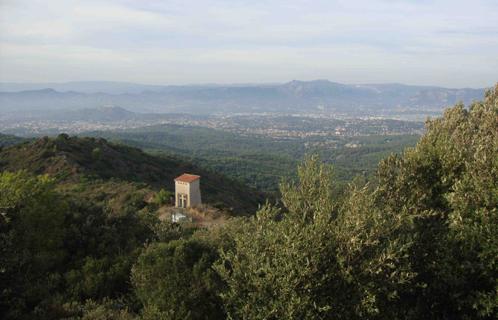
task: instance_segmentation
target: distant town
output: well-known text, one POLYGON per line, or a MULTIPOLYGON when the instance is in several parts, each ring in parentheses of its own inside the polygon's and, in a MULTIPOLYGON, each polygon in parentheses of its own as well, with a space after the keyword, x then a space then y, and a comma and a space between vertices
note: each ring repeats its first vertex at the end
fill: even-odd
MULTIPOLYGON (((330 115, 326 117, 322 114, 296 114, 268 113, 224 114, 197 116, 186 114, 162 114, 142 116, 139 114, 130 112, 131 116, 125 118, 113 117, 89 119, 65 119, 62 115, 56 119, 33 117, 12 119, 12 117, 0 117, 1 132, 23 136, 59 134, 63 132, 73 134, 95 131, 119 131, 159 125, 174 125, 202 127, 226 131, 243 135, 257 135, 269 137, 276 139, 287 139, 334 136, 345 136, 392 135, 421 134, 423 130, 423 121, 408 121, 376 117, 366 117, 350 118, 342 116, 330 115)), ((113 108, 105 111, 109 113, 113 108)))

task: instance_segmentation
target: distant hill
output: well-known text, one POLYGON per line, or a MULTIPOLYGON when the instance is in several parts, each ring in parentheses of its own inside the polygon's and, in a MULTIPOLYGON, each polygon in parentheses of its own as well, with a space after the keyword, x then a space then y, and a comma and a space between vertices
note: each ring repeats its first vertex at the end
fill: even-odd
POLYGON ((59 183, 66 186, 74 186, 86 181, 96 182, 94 189, 97 190, 101 187, 100 183, 111 181, 119 185, 128 183, 141 184, 153 190, 165 189, 170 191, 174 190, 174 178, 182 173, 187 172, 198 174, 202 176, 201 184, 203 201, 213 205, 226 207, 239 214, 249 214, 255 212, 257 205, 265 200, 261 194, 239 183, 226 178, 219 174, 201 169, 187 162, 171 157, 156 157, 145 153, 139 149, 110 143, 103 139, 69 137, 65 135, 60 135, 56 138, 44 138, 6 148, 0 151, 0 170, 16 171, 23 169, 36 174, 48 174, 58 179, 59 183))
POLYGON ((22 110, 62 110, 100 107, 105 106, 120 106, 131 111, 148 112, 182 112, 206 114, 220 112, 307 112, 334 111, 350 114, 375 115, 423 110, 433 112, 440 112, 446 107, 461 101, 467 104, 473 101, 483 99, 484 89, 453 89, 429 86, 414 86, 398 84, 374 84, 354 85, 331 82, 327 80, 301 81, 295 80, 284 84, 252 85, 208 85, 186 86, 152 86, 124 83, 93 82, 57 84, 0 84, 0 111, 11 112, 22 110))
POLYGON ((7 135, 3 134, 0 133, 0 148, 5 147, 11 146, 17 144, 24 142, 29 141, 29 139, 19 137, 11 135, 7 135))
POLYGON ((62 92, 68 92, 68 91, 84 93, 104 93, 113 94, 136 93, 141 93, 145 91, 160 91, 164 86, 147 85, 124 82, 98 81, 71 81, 73 82, 57 83, 0 83, 0 92, 8 92, 31 91, 40 90, 50 88, 62 92))

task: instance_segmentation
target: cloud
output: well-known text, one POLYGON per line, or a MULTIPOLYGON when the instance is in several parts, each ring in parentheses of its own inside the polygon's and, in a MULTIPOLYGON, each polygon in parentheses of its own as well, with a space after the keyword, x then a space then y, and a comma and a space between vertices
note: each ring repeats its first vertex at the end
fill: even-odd
POLYGON ((182 1, 132 0, 48 0, 2 0, 0 11, 0 81, 58 81, 88 79, 128 80, 159 83, 212 82, 255 82, 284 81, 296 78, 329 78, 336 81, 355 82, 402 82, 436 84, 450 86, 488 86, 498 79, 498 7, 489 0, 464 1, 436 0, 413 1, 409 0, 319 0, 311 2, 302 0, 249 1, 237 0, 182 1), (30 68, 41 72, 27 72, 30 68))

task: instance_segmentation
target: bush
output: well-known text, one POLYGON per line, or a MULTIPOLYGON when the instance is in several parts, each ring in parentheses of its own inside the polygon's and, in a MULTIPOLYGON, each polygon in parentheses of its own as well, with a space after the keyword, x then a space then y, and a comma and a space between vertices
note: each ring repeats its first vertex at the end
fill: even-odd
POLYGON ((164 189, 162 189, 155 195, 154 200, 154 202, 160 206, 166 205, 170 205, 171 203, 171 199, 174 198, 174 193, 171 192, 164 189))
POLYGON ((166 243, 155 243, 146 248, 139 258, 132 271, 132 282, 135 288, 136 295, 143 304, 148 314, 153 313, 168 313, 168 319, 223 319, 222 305, 218 295, 221 283, 218 276, 211 267, 218 256, 215 248, 200 240, 191 239, 189 240, 176 240, 166 243))

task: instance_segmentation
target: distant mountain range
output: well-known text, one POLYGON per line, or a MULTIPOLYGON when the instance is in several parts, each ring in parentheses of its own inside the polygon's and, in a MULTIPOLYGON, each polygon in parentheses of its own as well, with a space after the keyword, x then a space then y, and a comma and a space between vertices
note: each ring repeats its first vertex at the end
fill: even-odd
POLYGON ((449 106, 461 101, 467 104, 483 98, 485 89, 455 89, 427 86, 415 86, 399 84, 374 84, 354 85, 331 82, 327 80, 301 81, 296 80, 283 84, 253 85, 206 85, 160 86, 113 82, 82 82, 31 84, 22 84, 6 83, 0 84, 0 112, 60 110, 71 110, 102 107, 119 106, 134 112, 180 113, 206 114, 219 113, 274 112, 293 112, 298 113, 321 112, 333 112, 356 115, 373 115, 398 113, 437 113, 449 106))
POLYGON ((133 94, 141 93, 145 91, 160 91, 165 86, 147 85, 123 82, 97 81, 74 81, 76 82, 54 83, 0 83, 0 92, 36 91, 46 89, 52 89, 61 92, 71 92, 69 91, 84 93, 97 93, 120 94, 128 93, 133 94))

